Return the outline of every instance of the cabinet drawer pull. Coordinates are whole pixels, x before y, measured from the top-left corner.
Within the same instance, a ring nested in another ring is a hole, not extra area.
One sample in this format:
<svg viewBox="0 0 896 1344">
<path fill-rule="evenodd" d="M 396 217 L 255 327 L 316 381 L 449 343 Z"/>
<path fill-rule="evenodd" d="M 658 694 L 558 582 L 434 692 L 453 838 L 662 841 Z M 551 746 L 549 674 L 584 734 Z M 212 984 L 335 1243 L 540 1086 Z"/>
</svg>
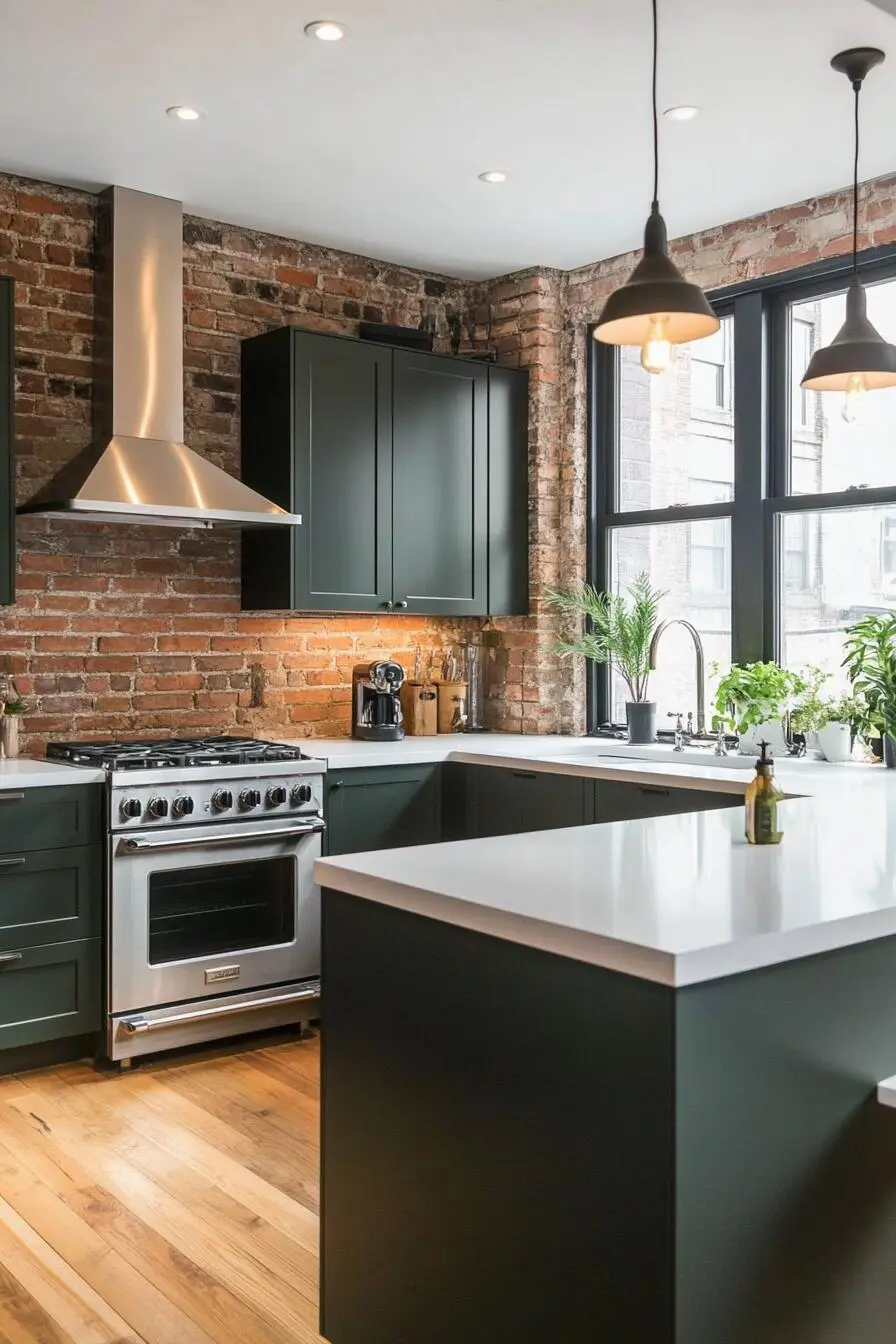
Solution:
<svg viewBox="0 0 896 1344">
<path fill-rule="evenodd" d="M 24 791 L 2 791 L 0 794 L 0 803 L 22 801 L 25 797 Z"/>
<path fill-rule="evenodd" d="M 23 857 L 12 858 L 0 859 L 0 869 L 25 866 L 27 860 Z"/>
<path fill-rule="evenodd" d="M 402 610 L 407 609 L 409 604 L 407 600 L 400 600 L 395 603 L 396 608 Z"/>
<path fill-rule="evenodd" d="M 537 778 L 537 772 L 527 772 L 514 770 L 512 773 L 513 777 L 521 779 L 533 780 Z"/>
<path fill-rule="evenodd" d="M 343 780 L 336 780 L 331 782 L 329 786 L 330 791 L 334 791 L 339 789 L 343 787 Z"/>
<path fill-rule="evenodd" d="M 639 792 L 645 795 L 652 795 L 666 797 L 671 796 L 671 789 L 645 785 L 638 786 Z"/>
<path fill-rule="evenodd" d="M 20 952 L 9 952 L 5 953 L 0 953 L 0 967 L 4 964 L 17 962 L 21 960 L 23 954 Z"/>
</svg>

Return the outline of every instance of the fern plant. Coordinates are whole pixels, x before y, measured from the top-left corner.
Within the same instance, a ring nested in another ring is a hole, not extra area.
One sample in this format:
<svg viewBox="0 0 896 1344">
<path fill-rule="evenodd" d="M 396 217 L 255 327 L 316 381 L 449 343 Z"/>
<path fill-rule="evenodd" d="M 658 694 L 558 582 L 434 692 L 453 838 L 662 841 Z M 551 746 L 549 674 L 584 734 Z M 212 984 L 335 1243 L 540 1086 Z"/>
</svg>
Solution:
<svg viewBox="0 0 896 1344">
<path fill-rule="evenodd" d="M 896 739 L 896 615 L 871 615 L 865 617 L 846 630 L 844 644 L 846 650 L 843 665 L 855 693 L 866 704 L 869 723 L 879 725 L 884 736 Z"/>
<path fill-rule="evenodd" d="M 647 574 L 642 572 L 633 580 L 626 595 L 603 592 L 588 584 L 572 589 L 547 589 L 548 600 L 562 612 L 584 619 L 584 631 L 578 638 L 557 640 L 553 651 L 565 656 L 578 655 L 599 663 L 614 662 L 627 688 L 630 702 L 646 703 L 650 668 L 650 647 L 657 625 L 659 605 L 666 593 L 652 587 Z"/>
</svg>

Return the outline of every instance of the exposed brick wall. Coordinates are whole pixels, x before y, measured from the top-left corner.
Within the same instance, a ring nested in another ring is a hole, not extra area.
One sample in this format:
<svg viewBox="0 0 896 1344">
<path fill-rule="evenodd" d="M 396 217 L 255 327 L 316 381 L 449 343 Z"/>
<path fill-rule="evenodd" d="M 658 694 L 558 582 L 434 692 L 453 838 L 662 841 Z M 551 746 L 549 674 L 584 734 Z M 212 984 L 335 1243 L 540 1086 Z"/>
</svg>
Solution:
<svg viewBox="0 0 896 1344">
<path fill-rule="evenodd" d="M 348 731 L 348 678 L 354 661 L 388 652 L 410 663 L 414 646 L 442 647 L 479 628 L 480 623 L 391 617 L 310 617 L 239 613 L 237 539 L 229 532 L 202 534 L 24 520 L 19 525 L 19 597 L 15 608 L 0 609 L 0 650 L 36 707 L 28 720 L 29 746 L 56 735 L 230 730 L 301 735 Z M 586 509 L 586 327 L 633 265 L 633 253 L 566 273 L 535 269 L 486 284 L 469 284 L 207 221 L 185 220 L 185 399 L 187 440 L 229 471 L 237 468 L 239 340 L 289 320 L 316 330 L 355 333 L 362 317 L 417 325 L 424 317 L 435 325 L 438 348 L 448 348 L 452 320 L 463 319 L 465 343 L 496 345 L 501 361 L 530 368 L 530 525 L 533 616 L 490 622 L 502 692 L 492 702 L 495 726 L 527 732 L 583 731 L 585 723 L 582 668 L 551 653 L 561 622 L 542 597 L 545 585 L 574 583 L 584 578 Z M 93 196 L 0 175 L 0 271 L 17 279 L 17 440 L 20 499 L 25 497 L 90 439 Z M 708 289 L 846 252 L 851 244 L 847 191 L 676 240 L 672 250 L 690 275 Z M 876 180 L 863 188 L 864 246 L 896 241 L 896 177 Z M 263 709 L 252 702 L 261 679 L 266 683 Z"/>
<path fill-rule="evenodd" d="M 353 663 L 387 653 L 412 666 L 415 645 L 440 648 L 479 628 L 480 622 L 386 617 L 285 617 L 239 613 L 238 540 L 234 532 L 197 533 L 22 519 L 19 523 L 18 600 L 13 608 L 0 608 L 0 654 L 35 707 L 26 720 L 30 750 L 50 736 L 229 731 L 288 734 L 339 734 L 349 731 L 349 677 Z M 188 217 L 185 221 L 185 427 L 187 440 L 224 469 L 239 470 L 239 346 L 242 338 L 290 321 L 315 330 L 355 334 L 361 317 L 415 325 L 425 318 L 435 325 L 438 348 L 448 348 L 450 320 L 463 315 L 468 286 L 451 280 Z M 89 441 L 91 431 L 94 199 L 90 194 L 0 176 L 0 273 L 16 277 L 17 343 L 16 425 L 19 499 L 24 498 Z M 252 707 L 264 680 L 264 708 Z"/>
</svg>

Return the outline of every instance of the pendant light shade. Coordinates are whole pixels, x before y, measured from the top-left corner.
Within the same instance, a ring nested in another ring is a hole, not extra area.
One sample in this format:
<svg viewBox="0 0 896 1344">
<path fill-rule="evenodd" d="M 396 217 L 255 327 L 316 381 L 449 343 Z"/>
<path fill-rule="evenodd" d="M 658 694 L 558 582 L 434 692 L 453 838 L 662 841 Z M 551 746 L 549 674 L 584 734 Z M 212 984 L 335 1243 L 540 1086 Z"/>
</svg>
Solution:
<svg viewBox="0 0 896 1344">
<path fill-rule="evenodd" d="M 653 203 L 645 228 L 643 254 L 625 284 L 610 295 L 594 329 L 595 340 L 618 346 L 642 346 L 642 366 L 651 373 L 663 372 L 669 366 L 672 346 L 703 338 L 719 331 L 720 321 L 700 287 L 687 280 L 669 256 L 666 226 L 658 203 L 659 135 L 657 92 L 658 37 L 657 0 L 652 0 L 653 32 L 653 72 L 652 81 L 654 172 Z"/>
<path fill-rule="evenodd" d="M 896 386 L 896 346 L 886 341 L 868 319 L 866 294 L 858 275 L 859 97 L 863 82 L 869 71 L 884 60 L 884 52 L 874 48 L 854 48 L 840 53 L 831 60 L 832 68 L 848 76 L 855 95 L 854 110 L 855 136 L 853 186 L 853 276 L 847 293 L 845 321 L 831 343 L 815 352 L 801 382 L 803 388 L 818 391 L 840 391 L 848 394 L 843 418 L 853 419 L 856 400 L 866 391 Z"/>
<path fill-rule="evenodd" d="M 804 388 L 819 391 L 850 391 L 857 377 L 861 378 L 867 391 L 896 385 L 896 346 L 886 341 L 867 317 L 866 293 L 860 282 L 854 278 L 847 293 L 845 321 L 831 343 L 814 352 L 801 384 Z"/>
<path fill-rule="evenodd" d="M 720 322 L 700 286 L 688 281 L 669 256 L 665 222 L 655 204 L 645 227 L 643 254 L 626 283 L 609 296 L 594 332 L 596 339 L 614 345 L 645 345 L 656 322 L 663 325 L 666 340 L 673 344 L 684 343 L 711 335 L 719 329 Z"/>
</svg>

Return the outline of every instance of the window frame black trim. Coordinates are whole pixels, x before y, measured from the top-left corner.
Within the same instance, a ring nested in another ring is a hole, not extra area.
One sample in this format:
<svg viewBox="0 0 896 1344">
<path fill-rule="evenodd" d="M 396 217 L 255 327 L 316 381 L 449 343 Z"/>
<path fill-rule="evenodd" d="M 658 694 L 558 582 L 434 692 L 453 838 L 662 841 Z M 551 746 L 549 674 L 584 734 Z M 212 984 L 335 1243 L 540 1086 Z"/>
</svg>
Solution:
<svg viewBox="0 0 896 1344">
<path fill-rule="evenodd" d="M 788 494 L 791 458 L 789 312 L 791 305 L 834 292 L 853 270 L 850 253 L 712 290 L 707 297 L 720 316 L 734 315 L 734 374 L 732 394 L 734 429 L 734 499 L 713 504 L 632 511 L 619 510 L 618 481 L 620 408 L 618 349 L 594 340 L 594 323 L 587 326 L 588 515 L 587 534 L 587 579 L 600 589 L 612 585 L 609 537 L 614 529 L 726 517 L 731 517 L 732 661 L 743 662 L 779 657 L 783 579 L 780 516 L 786 513 L 849 509 L 896 502 L 896 485 L 794 496 Z M 587 730 L 592 732 L 609 719 L 610 668 L 589 663 L 587 671 Z M 867 284 L 896 279 L 896 244 L 887 244 L 860 252 L 857 269 Z M 776 351 L 784 351 L 786 358 L 775 359 Z"/>
</svg>

